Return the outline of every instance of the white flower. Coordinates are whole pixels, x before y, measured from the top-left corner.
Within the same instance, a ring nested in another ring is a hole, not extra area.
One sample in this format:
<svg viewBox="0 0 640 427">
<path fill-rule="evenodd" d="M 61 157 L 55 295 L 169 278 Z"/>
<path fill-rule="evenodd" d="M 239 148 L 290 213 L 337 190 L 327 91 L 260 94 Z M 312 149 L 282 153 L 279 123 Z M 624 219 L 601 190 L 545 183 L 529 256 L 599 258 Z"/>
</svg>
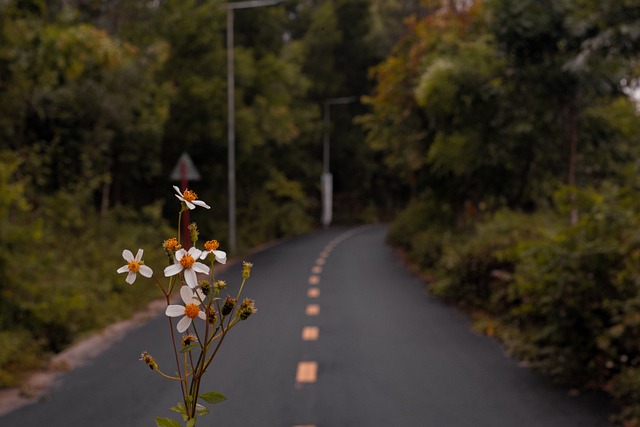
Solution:
<svg viewBox="0 0 640 427">
<path fill-rule="evenodd" d="M 226 264 L 227 258 L 226 252 L 216 249 L 219 247 L 219 243 L 215 240 L 205 242 L 204 246 L 206 250 L 202 252 L 201 259 L 206 259 L 209 254 L 213 254 L 215 258 L 219 263 Z"/>
<path fill-rule="evenodd" d="M 117 271 L 117 273 L 129 273 L 125 279 L 128 284 L 132 284 L 136 279 L 138 273 L 148 278 L 152 276 L 153 272 L 151 268 L 143 264 L 142 259 L 143 253 L 143 249 L 138 249 L 136 256 L 134 257 L 132 252 L 126 248 L 122 253 L 123 258 L 127 261 L 127 264 L 121 267 Z"/>
<path fill-rule="evenodd" d="M 179 249 L 175 254 L 176 263 L 165 268 L 164 273 L 165 277 L 174 276 L 184 270 L 184 277 L 187 284 L 190 288 L 195 288 L 198 286 L 198 282 L 196 273 L 200 273 L 209 274 L 210 268 L 202 263 L 195 261 L 200 257 L 203 252 L 193 246 L 188 252 L 183 249 Z"/>
<path fill-rule="evenodd" d="M 185 316 L 177 323 L 177 331 L 181 333 L 187 330 L 191 324 L 194 318 L 198 317 L 206 321 L 206 315 L 200 308 L 201 300 L 204 300 L 205 296 L 198 289 L 197 294 L 187 286 L 183 286 L 180 290 L 181 297 L 185 305 L 169 305 L 164 313 L 168 316 L 171 317 Z"/>
<path fill-rule="evenodd" d="M 183 194 L 178 187 L 174 185 L 173 187 L 177 194 L 175 196 L 180 200 L 185 203 L 190 210 L 194 209 L 196 205 L 209 209 L 211 208 L 203 201 L 197 199 L 197 194 L 191 190 L 185 189 Z"/>
</svg>

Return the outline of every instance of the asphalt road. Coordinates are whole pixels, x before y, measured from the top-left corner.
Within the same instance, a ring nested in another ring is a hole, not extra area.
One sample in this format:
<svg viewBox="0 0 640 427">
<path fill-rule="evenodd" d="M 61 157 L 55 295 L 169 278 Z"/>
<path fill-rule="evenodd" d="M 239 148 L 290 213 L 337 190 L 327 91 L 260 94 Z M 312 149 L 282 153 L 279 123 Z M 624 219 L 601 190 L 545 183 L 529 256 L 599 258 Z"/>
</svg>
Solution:
<svg viewBox="0 0 640 427">
<path fill-rule="evenodd" d="M 604 399 L 592 396 L 571 396 L 505 356 L 499 345 L 491 339 L 471 332 L 465 316 L 426 293 L 421 282 L 406 271 L 392 250 L 384 244 L 385 226 L 367 226 L 355 228 L 333 228 L 283 242 L 248 257 L 254 265 L 244 296 L 255 298 L 258 312 L 230 334 L 202 390 L 223 392 L 228 398 L 227 402 L 210 406 L 212 413 L 200 419 L 197 426 L 289 427 L 298 426 L 333 427 L 606 427 L 609 407 Z M 149 351 L 171 373 L 167 319 L 163 314 L 130 331 L 126 336 L 83 366 L 63 375 L 45 399 L 0 417 L 0 427 L 131 427 L 154 426 L 153 416 L 178 418 L 168 408 L 180 400 L 178 385 L 153 373 L 137 359 L 142 351 Z M 219 275 L 231 285 L 239 284 L 241 263 L 235 263 Z"/>
</svg>

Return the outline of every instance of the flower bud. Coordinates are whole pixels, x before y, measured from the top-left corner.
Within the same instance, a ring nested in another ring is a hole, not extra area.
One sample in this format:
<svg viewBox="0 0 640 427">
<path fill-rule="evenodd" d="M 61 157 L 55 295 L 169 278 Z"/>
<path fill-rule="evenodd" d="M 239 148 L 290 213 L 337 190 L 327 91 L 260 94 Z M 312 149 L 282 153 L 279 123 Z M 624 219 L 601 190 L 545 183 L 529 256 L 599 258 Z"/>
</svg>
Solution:
<svg viewBox="0 0 640 427">
<path fill-rule="evenodd" d="M 198 240 L 199 234 L 198 228 L 196 223 L 190 223 L 188 227 L 190 235 L 191 242 L 195 245 Z"/>
<path fill-rule="evenodd" d="M 154 359 L 149 353 L 145 351 L 141 355 L 140 359 L 138 359 L 142 361 L 152 370 L 157 370 L 158 366 Z"/>
<path fill-rule="evenodd" d="M 221 315 L 226 316 L 230 314 L 237 303 L 237 299 L 227 296 L 221 310 Z"/>
<path fill-rule="evenodd" d="M 249 316 L 257 311 L 254 304 L 254 300 L 248 299 L 250 298 L 245 298 L 241 304 L 238 310 L 238 315 L 241 320 L 246 320 Z"/>
<path fill-rule="evenodd" d="M 222 280 L 217 280 L 214 284 L 214 289 L 216 293 L 226 288 L 226 282 Z"/>
<path fill-rule="evenodd" d="M 243 261 L 243 265 L 242 276 L 244 279 L 248 279 L 250 276 L 251 269 L 253 265 L 253 264 L 249 262 Z"/>
</svg>

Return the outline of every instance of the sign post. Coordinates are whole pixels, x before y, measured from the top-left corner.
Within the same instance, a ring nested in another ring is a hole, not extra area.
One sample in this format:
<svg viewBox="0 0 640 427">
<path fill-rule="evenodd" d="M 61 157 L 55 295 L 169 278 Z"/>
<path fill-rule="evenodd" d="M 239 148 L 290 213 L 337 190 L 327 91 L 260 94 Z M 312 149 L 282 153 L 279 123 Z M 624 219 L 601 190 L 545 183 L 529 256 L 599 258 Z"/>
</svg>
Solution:
<svg viewBox="0 0 640 427">
<path fill-rule="evenodd" d="M 170 179 L 174 181 L 180 181 L 181 185 L 181 192 L 188 188 L 188 180 L 197 181 L 201 179 L 201 177 L 190 156 L 185 151 L 180 157 L 170 175 Z M 188 229 L 190 221 L 189 210 L 186 210 L 182 215 L 182 231 L 184 247 L 187 251 L 190 247 L 191 243 L 189 229 Z"/>
</svg>

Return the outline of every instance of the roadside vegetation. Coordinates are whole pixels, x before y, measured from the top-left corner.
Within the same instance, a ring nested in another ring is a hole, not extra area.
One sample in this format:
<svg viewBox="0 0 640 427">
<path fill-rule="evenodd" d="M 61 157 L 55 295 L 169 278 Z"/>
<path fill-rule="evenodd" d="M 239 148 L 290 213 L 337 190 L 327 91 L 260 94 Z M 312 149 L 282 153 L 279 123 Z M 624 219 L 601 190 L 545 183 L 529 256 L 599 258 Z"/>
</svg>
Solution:
<svg viewBox="0 0 640 427">
<path fill-rule="evenodd" d="M 388 237 L 390 243 L 402 249 L 433 293 L 469 312 L 476 329 L 501 341 L 510 355 L 570 389 L 606 391 L 622 409 L 612 418 L 615 425 L 640 427 L 640 170 L 638 166 L 640 129 L 637 103 L 630 95 L 637 87 L 640 34 L 628 31 L 640 17 L 640 2 L 489 0 L 482 2 L 450 2 L 450 11 L 410 21 L 411 32 L 374 71 L 377 84 L 368 102 L 373 111 L 361 118 L 370 145 L 382 155 L 389 170 L 403 178 L 404 186 L 411 194 L 409 206 L 394 219 Z"/>
<path fill-rule="evenodd" d="M 344 223 L 391 221 L 388 242 L 403 250 L 435 294 L 468 311 L 478 331 L 499 339 L 511 355 L 570 388 L 608 392 L 621 408 L 613 423 L 626 427 L 640 426 L 640 144 L 640 122 L 637 106 L 640 0 L 287 0 L 278 5 L 235 12 L 236 147 L 238 239 L 239 252 L 273 239 L 308 232 L 318 226 L 321 210 L 320 184 L 324 131 L 331 131 L 331 169 L 334 181 L 334 221 Z M 194 217 L 203 233 L 227 245 L 227 160 L 226 14 L 221 1 L 165 0 L 147 2 L 72 0 L 11 0 L 0 3 L 0 388 L 18 384 L 21 373 L 46 364 L 47 355 L 60 351 L 80 337 L 146 306 L 154 291 L 125 285 L 118 274 L 121 247 L 144 246 L 146 260 L 165 256 L 158 249 L 171 232 L 171 172 L 183 151 L 193 158 L 202 178 L 188 185 L 213 208 L 203 221 Z M 354 96 L 359 101 L 332 106 L 330 129 L 322 124 L 325 100 Z"/>
</svg>

